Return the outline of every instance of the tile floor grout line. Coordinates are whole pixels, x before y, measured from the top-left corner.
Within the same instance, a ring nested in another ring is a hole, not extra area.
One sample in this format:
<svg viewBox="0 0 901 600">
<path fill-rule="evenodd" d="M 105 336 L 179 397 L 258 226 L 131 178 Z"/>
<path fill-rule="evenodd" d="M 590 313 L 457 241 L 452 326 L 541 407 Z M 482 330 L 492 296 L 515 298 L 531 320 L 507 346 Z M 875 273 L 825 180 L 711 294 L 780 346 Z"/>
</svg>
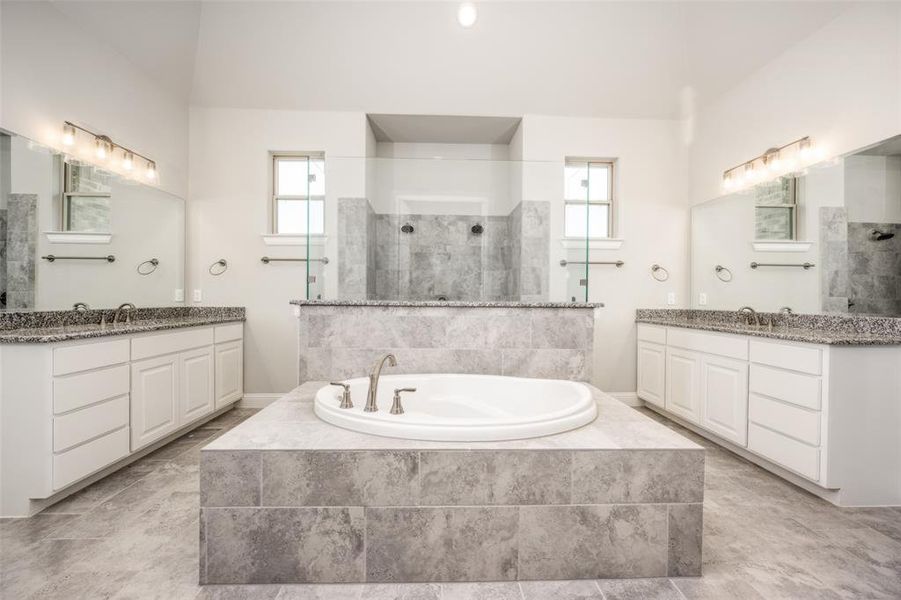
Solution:
<svg viewBox="0 0 901 600">
<path fill-rule="evenodd" d="M 669 582 L 669 583 L 676 591 L 679 596 L 684 600 L 688 600 L 686 596 L 685 595 L 672 578 L 667 578 Z"/>
</svg>

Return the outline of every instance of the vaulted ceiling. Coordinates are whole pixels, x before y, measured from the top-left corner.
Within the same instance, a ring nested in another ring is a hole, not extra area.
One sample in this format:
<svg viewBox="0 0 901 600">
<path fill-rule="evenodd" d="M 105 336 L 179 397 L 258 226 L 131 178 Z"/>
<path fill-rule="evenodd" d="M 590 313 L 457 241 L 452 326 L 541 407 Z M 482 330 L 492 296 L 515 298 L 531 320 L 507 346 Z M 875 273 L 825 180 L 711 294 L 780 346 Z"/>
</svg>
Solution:
<svg viewBox="0 0 901 600">
<path fill-rule="evenodd" d="M 58 1 L 54 5 L 84 28 L 119 52 L 158 83 L 194 105 L 281 109 L 344 110 L 392 113 L 519 115 L 529 113 L 582 116 L 677 117 L 688 97 L 703 103 L 716 97 L 837 16 L 850 4 L 835 2 L 476 2 L 480 17 L 471 29 L 462 29 L 454 19 L 459 2 L 423 2 L 111 1 Z"/>
</svg>

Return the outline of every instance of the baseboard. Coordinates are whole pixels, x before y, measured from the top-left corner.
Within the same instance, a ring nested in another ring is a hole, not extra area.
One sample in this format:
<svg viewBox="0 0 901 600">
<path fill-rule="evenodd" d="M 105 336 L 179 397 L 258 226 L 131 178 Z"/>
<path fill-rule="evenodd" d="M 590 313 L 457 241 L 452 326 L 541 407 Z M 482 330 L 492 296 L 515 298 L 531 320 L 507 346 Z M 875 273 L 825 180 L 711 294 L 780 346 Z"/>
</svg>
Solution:
<svg viewBox="0 0 901 600">
<path fill-rule="evenodd" d="M 238 402 L 237 407 L 240 408 L 256 408 L 254 409 L 264 408 L 279 399 L 284 394 L 276 393 L 245 393 L 242 399 Z"/>
<path fill-rule="evenodd" d="M 608 392 L 609 395 L 629 406 L 634 407 L 639 407 L 645 405 L 638 397 L 636 392 Z"/>
</svg>

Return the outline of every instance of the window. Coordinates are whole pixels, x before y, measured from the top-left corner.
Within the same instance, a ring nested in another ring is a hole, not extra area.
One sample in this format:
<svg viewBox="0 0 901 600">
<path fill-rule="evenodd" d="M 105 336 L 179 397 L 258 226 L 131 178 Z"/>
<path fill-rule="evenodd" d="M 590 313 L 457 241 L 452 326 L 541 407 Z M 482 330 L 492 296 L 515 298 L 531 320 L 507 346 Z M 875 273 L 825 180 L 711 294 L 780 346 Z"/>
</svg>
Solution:
<svg viewBox="0 0 901 600">
<path fill-rule="evenodd" d="M 110 232 L 111 192 L 109 175 L 91 166 L 63 162 L 62 208 L 61 227 L 62 231 L 105 233 Z"/>
<path fill-rule="evenodd" d="M 613 162 L 609 160 L 567 158 L 564 167 L 564 236 L 568 238 L 612 238 L 613 226 Z"/>
<path fill-rule="evenodd" d="M 795 240 L 797 236 L 797 210 L 798 206 L 797 179 L 787 175 L 773 181 L 757 185 L 754 189 L 755 211 L 755 240 Z"/>
<path fill-rule="evenodd" d="M 321 235 L 325 232 L 324 221 L 325 195 L 324 154 L 273 154 L 273 234 L 305 234 Z"/>
</svg>

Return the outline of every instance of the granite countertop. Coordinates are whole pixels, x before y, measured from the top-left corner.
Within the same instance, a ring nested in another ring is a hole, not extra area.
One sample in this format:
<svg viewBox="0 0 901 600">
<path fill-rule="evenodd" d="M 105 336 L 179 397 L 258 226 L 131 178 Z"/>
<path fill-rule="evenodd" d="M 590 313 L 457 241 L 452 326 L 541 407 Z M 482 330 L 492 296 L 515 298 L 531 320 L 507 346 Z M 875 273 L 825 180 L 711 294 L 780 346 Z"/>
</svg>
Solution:
<svg viewBox="0 0 901 600">
<path fill-rule="evenodd" d="M 445 307 L 519 308 L 570 308 L 575 309 L 598 308 L 604 307 L 603 303 L 544 302 L 490 301 L 406 301 L 384 300 L 310 300 L 296 299 L 289 302 L 293 305 L 304 306 L 351 306 L 356 307 L 361 306 L 384 307 Z"/>
<path fill-rule="evenodd" d="M 598 405 L 598 417 L 592 422 L 579 428 L 553 435 L 517 440 L 481 442 L 425 441 L 371 435 L 338 427 L 321 420 L 315 415 L 313 404 L 315 394 L 327 382 L 306 382 L 204 447 L 202 451 L 295 450 L 499 450 L 622 450 L 643 449 L 648 450 L 677 449 L 703 452 L 703 448 L 669 428 L 589 385 Z"/>
<path fill-rule="evenodd" d="M 728 320 L 731 311 L 653 310 L 639 309 L 636 316 L 636 322 L 658 325 L 735 334 L 788 341 L 830 345 L 901 345 L 901 319 L 845 316 L 840 317 L 820 315 L 791 315 L 787 317 L 762 312 L 761 317 L 767 319 L 775 317 L 776 324 L 771 332 L 766 326 L 757 327 L 738 322 L 737 319 Z"/>
<path fill-rule="evenodd" d="M 119 323 L 114 325 L 110 322 L 104 327 L 95 322 L 70 323 L 73 318 L 72 311 L 45 311 L 38 313 L 19 313 L 12 315 L 16 320 L 17 327 L 0 328 L 0 344 L 31 343 L 50 343 L 74 340 L 123 335 L 163 330 L 202 326 L 233 322 L 241 322 L 245 320 L 244 308 L 230 307 L 204 307 L 200 309 L 188 309 L 180 311 L 169 309 L 141 309 L 142 314 L 132 320 L 131 324 Z"/>
</svg>

